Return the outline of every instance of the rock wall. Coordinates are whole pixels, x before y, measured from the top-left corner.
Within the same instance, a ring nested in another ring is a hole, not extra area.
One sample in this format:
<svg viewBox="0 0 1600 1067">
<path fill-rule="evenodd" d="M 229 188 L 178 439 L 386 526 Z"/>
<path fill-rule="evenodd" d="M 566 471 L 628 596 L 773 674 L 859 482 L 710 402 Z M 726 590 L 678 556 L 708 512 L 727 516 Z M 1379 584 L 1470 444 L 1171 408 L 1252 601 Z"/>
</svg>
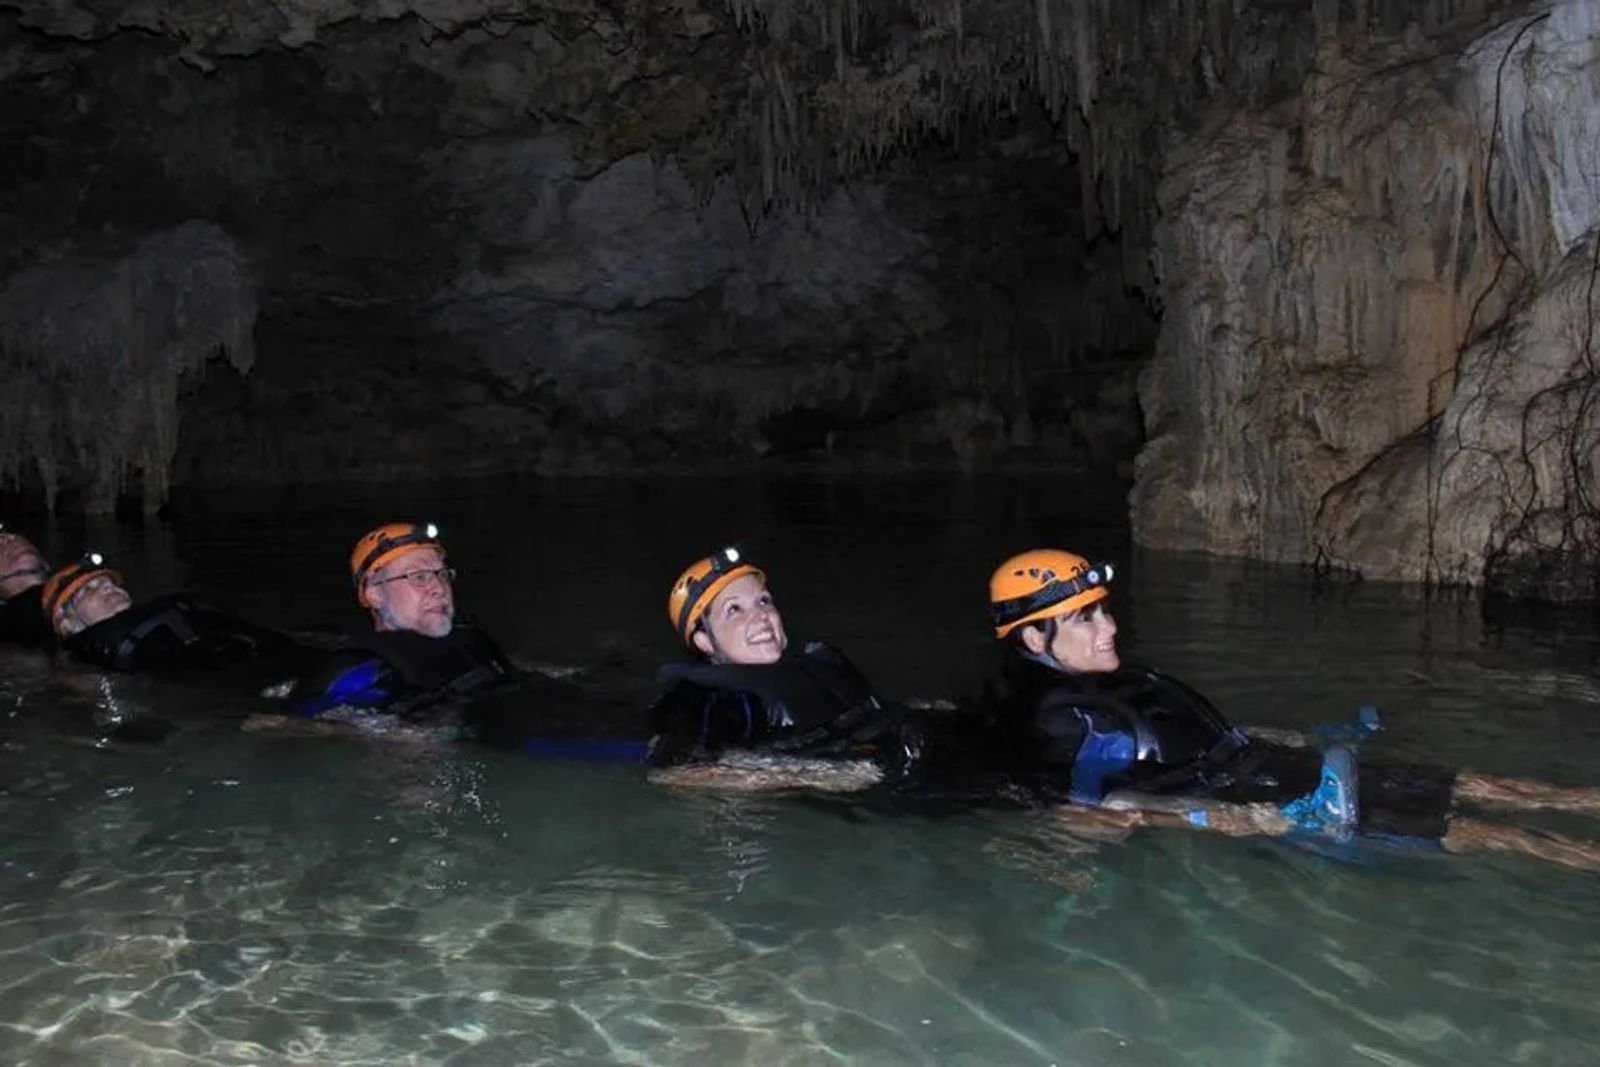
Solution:
<svg viewBox="0 0 1600 1067">
<path fill-rule="evenodd" d="M 786 462 L 908 467 L 1036 462 L 1125 473 L 1143 434 L 1132 384 L 1166 308 L 1169 340 L 1196 329 L 1257 359 L 1265 349 L 1246 338 L 1265 315 L 1286 352 L 1251 390 L 1274 397 L 1240 439 L 1211 447 L 1202 416 L 1239 407 L 1227 383 L 1167 351 L 1145 397 L 1154 444 L 1141 491 L 1151 540 L 1284 556 L 1279 533 L 1239 539 L 1235 520 L 1167 503 L 1253 478 L 1251 526 L 1312 528 L 1298 479 L 1334 485 L 1357 474 L 1367 435 L 1407 433 L 1445 409 L 1433 386 L 1347 385 L 1365 398 L 1329 405 L 1330 386 L 1352 383 L 1339 346 L 1376 350 L 1391 321 L 1478 322 L 1449 301 L 1487 280 L 1481 251 L 1467 255 L 1461 283 L 1424 282 L 1400 311 L 1373 295 L 1348 315 L 1326 278 L 1344 271 L 1352 294 L 1374 276 L 1365 267 L 1433 225 L 1367 226 L 1390 194 L 1378 169 L 1345 175 L 1344 142 L 1373 140 L 1368 167 L 1407 139 L 1383 104 L 1421 93 L 1445 111 L 1467 109 L 1427 42 L 1530 5 L 1524 0 L 1005 0 L 998 2 L 807 0 L 569 0 L 245 0 L 229 5 L 109 0 L 0 0 L 0 277 L 206 219 L 244 250 L 257 281 L 256 368 L 246 377 L 215 363 L 180 405 L 173 479 L 192 484 L 431 475 L 511 469 L 606 470 Z M 1276 425 L 1308 360 L 1308 428 Z M 1183 256 L 1228 254 L 1247 248 L 1221 288 Z M 1418 122 L 1418 140 L 1457 160 L 1456 142 Z M 1161 251 L 1148 255 L 1169 145 Z M 1481 245 L 1482 198 L 1460 209 Z M 1272 264 L 1281 240 L 1300 258 L 1288 274 Z M 1226 187 L 1191 196 L 1185 173 Z M 1209 108 L 1247 117 L 1222 125 Z"/>
<path fill-rule="evenodd" d="M 1133 509 L 1136 536 L 1146 544 L 1332 565 L 1379 577 L 1481 583 L 1506 592 L 1595 596 L 1596 519 L 1594 283 L 1600 213 L 1600 9 L 1585 0 L 1560 0 L 1466 39 L 1403 39 L 1379 55 L 1348 56 L 1330 39 L 1300 94 L 1274 108 L 1214 116 L 1210 127 L 1173 150 L 1163 182 L 1155 254 L 1166 310 L 1155 357 L 1139 383 L 1149 439 L 1137 462 Z"/>
<path fill-rule="evenodd" d="M 111 511 L 123 489 L 133 487 L 151 508 L 166 500 L 170 466 L 177 449 L 179 390 L 213 358 L 224 359 L 239 373 L 248 372 L 254 358 L 255 286 L 239 248 L 216 227 L 195 223 L 142 239 L 132 247 L 32 266 L 8 275 L 0 286 L 0 364 L 6 368 L 4 392 L 0 392 L 0 481 L 36 485 L 52 508 L 63 486 L 82 494 L 81 507 L 90 511 Z"/>
<path fill-rule="evenodd" d="M 247 378 L 217 364 L 185 399 L 173 477 L 184 485 L 391 477 L 531 469 L 585 471 L 784 462 L 884 467 L 976 465 L 998 458 L 1125 469 L 1140 436 L 1132 381 L 1155 330 L 1148 293 L 1126 285 L 1120 241 L 1087 241 L 1075 159 L 1042 109 L 1023 100 L 1012 114 L 964 131 L 959 151 L 939 142 L 905 150 L 866 176 L 816 189 L 803 205 L 764 208 L 742 179 L 720 111 L 745 104 L 749 35 L 726 9 L 671 8 L 629 22 L 628 11 L 578 4 L 565 9 L 458 10 L 454 22 L 409 12 L 318 18 L 316 47 L 289 48 L 270 12 L 132 9 L 29 8 L 0 72 L 14 106 L 0 121 L 0 275 L 109 234 L 124 238 L 197 218 L 213 220 L 249 253 L 260 285 L 256 367 Z"/>
</svg>

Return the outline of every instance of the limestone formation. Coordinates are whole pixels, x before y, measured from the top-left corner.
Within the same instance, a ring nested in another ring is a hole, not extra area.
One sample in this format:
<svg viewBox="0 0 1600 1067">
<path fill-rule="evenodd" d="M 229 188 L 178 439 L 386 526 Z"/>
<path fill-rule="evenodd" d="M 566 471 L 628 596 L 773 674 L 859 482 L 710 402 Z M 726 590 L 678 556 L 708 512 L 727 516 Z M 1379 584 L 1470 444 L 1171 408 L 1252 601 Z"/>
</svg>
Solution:
<svg viewBox="0 0 1600 1067">
<path fill-rule="evenodd" d="M 143 239 L 122 253 L 40 264 L 11 274 L 0 288 L 0 357 L 8 371 L 0 412 L 0 481 L 13 486 L 35 479 L 52 506 L 63 483 L 81 489 L 87 511 L 110 511 L 121 491 L 135 482 L 147 507 L 165 502 L 170 465 L 177 447 L 180 391 L 212 357 L 224 357 L 240 372 L 248 371 L 254 359 L 252 333 L 256 312 L 254 283 L 238 247 L 216 227 L 194 222 Z"/>
<path fill-rule="evenodd" d="M 1403 42 L 1381 55 L 1345 56 L 1332 41 L 1301 93 L 1273 110 L 1232 116 L 1173 153 L 1163 185 L 1157 251 L 1166 310 L 1156 358 L 1140 382 L 1150 440 L 1139 459 L 1134 505 L 1135 533 L 1148 544 L 1335 565 L 1379 577 L 1489 584 L 1509 592 L 1591 597 L 1595 592 L 1593 267 L 1600 217 L 1600 12 L 1578 0 L 1550 5 L 1468 41 Z"/>
<path fill-rule="evenodd" d="M 85 451 L 83 410 L 11 404 L 5 416 L 6 486 L 68 491 L 101 508 L 136 471 L 156 502 L 170 480 L 198 484 L 517 470 L 607 470 L 785 462 L 905 467 L 1031 462 L 1127 472 L 1138 448 L 1134 530 L 1147 544 L 1335 564 L 1369 573 L 1585 596 L 1593 521 L 1591 318 L 1597 163 L 1594 3 L 1577 0 L 1137 0 L 683 0 L 677 3 L 504 0 L 260 0 L 192 5 L 145 0 L 0 0 L 0 267 L 8 342 L 57 393 L 137 315 L 162 317 L 167 290 L 90 302 L 101 323 L 64 333 L 60 275 L 42 314 L 22 308 L 43 271 L 72 269 L 79 292 L 111 293 L 121 253 L 197 219 L 250 270 L 216 315 L 141 364 L 151 416 L 125 417 L 111 443 Z M 247 378 L 205 359 L 221 339 L 243 366 L 253 319 L 258 365 Z"/>
</svg>

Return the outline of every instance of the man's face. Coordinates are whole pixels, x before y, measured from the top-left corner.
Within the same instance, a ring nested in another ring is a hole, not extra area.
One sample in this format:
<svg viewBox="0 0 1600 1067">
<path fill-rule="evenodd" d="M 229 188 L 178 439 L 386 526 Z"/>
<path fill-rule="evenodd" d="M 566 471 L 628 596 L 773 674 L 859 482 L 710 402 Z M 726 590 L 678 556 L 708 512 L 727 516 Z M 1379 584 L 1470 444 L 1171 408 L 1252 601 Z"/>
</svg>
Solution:
<svg viewBox="0 0 1600 1067">
<path fill-rule="evenodd" d="M 47 568 L 37 548 L 25 538 L 15 534 L 0 533 L 0 598 L 11 598 L 43 582 Z"/>
<path fill-rule="evenodd" d="M 762 579 L 751 573 L 736 579 L 721 590 L 702 617 L 702 629 L 695 632 L 693 639 L 696 648 L 709 657 L 728 663 L 750 665 L 775 663 L 780 659 L 787 643 L 780 614 Z"/>
<path fill-rule="evenodd" d="M 72 596 L 70 600 L 57 611 L 54 623 L 57 634 L 63 637 L 77 633 L 126 610 L 131 604 L 131 598 L 127 591 L 109 575 L 102 574 L 92 579 Z"/>
<path fill-rule="evenodd" d="M 381 631 L 408 630 L 435 638 L 448 636 L 452 630 L 455 611 L 451 580 L 446 571 L 443 553 L 433 546 L 422 546 L 400 555 L 370 573 L 365 584 L 366 601 L 373 613 L 376 628 Z"/>
</svg>

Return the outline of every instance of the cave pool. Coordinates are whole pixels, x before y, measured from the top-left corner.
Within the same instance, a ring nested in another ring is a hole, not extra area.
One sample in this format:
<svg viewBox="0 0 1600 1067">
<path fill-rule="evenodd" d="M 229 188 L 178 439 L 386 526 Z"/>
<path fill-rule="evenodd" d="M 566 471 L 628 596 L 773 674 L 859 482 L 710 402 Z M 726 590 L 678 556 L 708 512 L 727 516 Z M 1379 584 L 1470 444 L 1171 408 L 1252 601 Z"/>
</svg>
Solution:
<svg viewBox="0 0 1600 1067">
<path fill-rule="evenodd" d="M 1600 1021 L 1600 878 L 1514 856 L 1366 850 L 1330 857 L 1280 843 L 1148 830 L 1113 843 L 1077 840 L 1022 812 L 901 816 L 837 802 L 679 795 L 648 785 L 637 767 L 534 759 L 464 746 L 429 752 L 239 732 L 246 701 L 218 690 L 76 673 L 14 648 L 0 654 L 0 1062 L 9 1065 L 780 1064 L 1278 1065 L 1593 1064 Z M 168 523 L 51 529 L 42 537 L 57 560 L 90 541 L 126 568 L 136 593 L 182 588 L 248 617 L 293 630 L 331 632 L 360 623 L 343 574 L 349 543 L 371 524 L 393 518 L 437 519 L 460 575 L 457 597 L 523 662 L 588 668 L 594 686 L 644 701 L 656 665 L 677 653 L 663 610 L 668 583 L 687 560 L 732 540 L 767 567 L 792 637 L 823 636 L 848 651 L 888 695 L 956 698 L 975 691 L 996 655 L 984 627 L 984 582 L 993 563 L 1016 549 L 1054 542 L 1120 562 L 1115 598 L 1125 658 L 1166 668 L 1204 691 L 1238 722 L 1305 728 L 1376 700 L 1389 720 L 1373 752 L 1600 785 L 1600 699 L 1593 618 L 1486 618 L 1475 599 L 1382 583 L 1318 578 L 1300 569 L 1146 552 L 1129 546 L 1123 487 L 1019 476 L 568 479 L 179 499 Z M 159 714 L 180 728 L 159 745 L 101 744 L 100 725 L 111 714 Z M 1524 817 L 1529 826 L 1600 835 L 1600 822 Z"/>
</svg>

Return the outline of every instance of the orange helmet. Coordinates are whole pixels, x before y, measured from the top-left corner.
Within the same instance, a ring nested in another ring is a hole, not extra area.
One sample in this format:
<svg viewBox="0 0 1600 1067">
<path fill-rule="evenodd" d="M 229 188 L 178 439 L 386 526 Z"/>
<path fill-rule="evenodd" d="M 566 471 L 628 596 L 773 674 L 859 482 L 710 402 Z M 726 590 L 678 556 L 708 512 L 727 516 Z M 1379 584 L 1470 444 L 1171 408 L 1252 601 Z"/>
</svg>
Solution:
<svg viewBox="0 0 1600 1067">
<path fill-rule="evenodd" d="M 103 566 L 104 559 L 99 553 L 88 552 L 77 561 L 62 567 L 47 578 L 42 588 L 40 595 L 45 618 L 53 623 L 57 612 L 63 609 L 82 588 L 97 577 L 108 576 L 119 586 L 126 586 L 123 577 L 119 572 Z"/>
<path fill-rule="evenodd" d="M 1093 566 L 1082 556 L 1056 549 L 1035 549 L 1010 557 L 994 571 L 989 584 L 990 608 L 997 638 L 1004 638 L 1017 627 L 1026 623 L 1071 612 L 1104 599 L 1109 595 L 1106 587 L 1113 577 L 1114 569 L 1110 562 Z"/>
<path fill-rule="evenodd" d="M 767 577 L 762 570 L 742 561 L 738 551 L 730 546 L 693 563 L 681 573 L 671 587 L 668 603 L 669 618 L 682 639 L 687 643 L 700 619 L 714 597 L 731 582 L 744 575 L 755 575 L 764 582 Z"/>
<path fill-rule="evenodd" d="M 434 548 L 444 557 L 446 552 L 439 540 L 439 528 L 431 522 L 426 524 L 410 523 L 390 523 L 380 526 L 366 534 L 357 541 L 351 553 L 349 565 L 358 600 L 364 608 L 368 606 L 363 588 L 365 580 L 372 571 L 409 552 L 426 547 Z"/>
</svg>

